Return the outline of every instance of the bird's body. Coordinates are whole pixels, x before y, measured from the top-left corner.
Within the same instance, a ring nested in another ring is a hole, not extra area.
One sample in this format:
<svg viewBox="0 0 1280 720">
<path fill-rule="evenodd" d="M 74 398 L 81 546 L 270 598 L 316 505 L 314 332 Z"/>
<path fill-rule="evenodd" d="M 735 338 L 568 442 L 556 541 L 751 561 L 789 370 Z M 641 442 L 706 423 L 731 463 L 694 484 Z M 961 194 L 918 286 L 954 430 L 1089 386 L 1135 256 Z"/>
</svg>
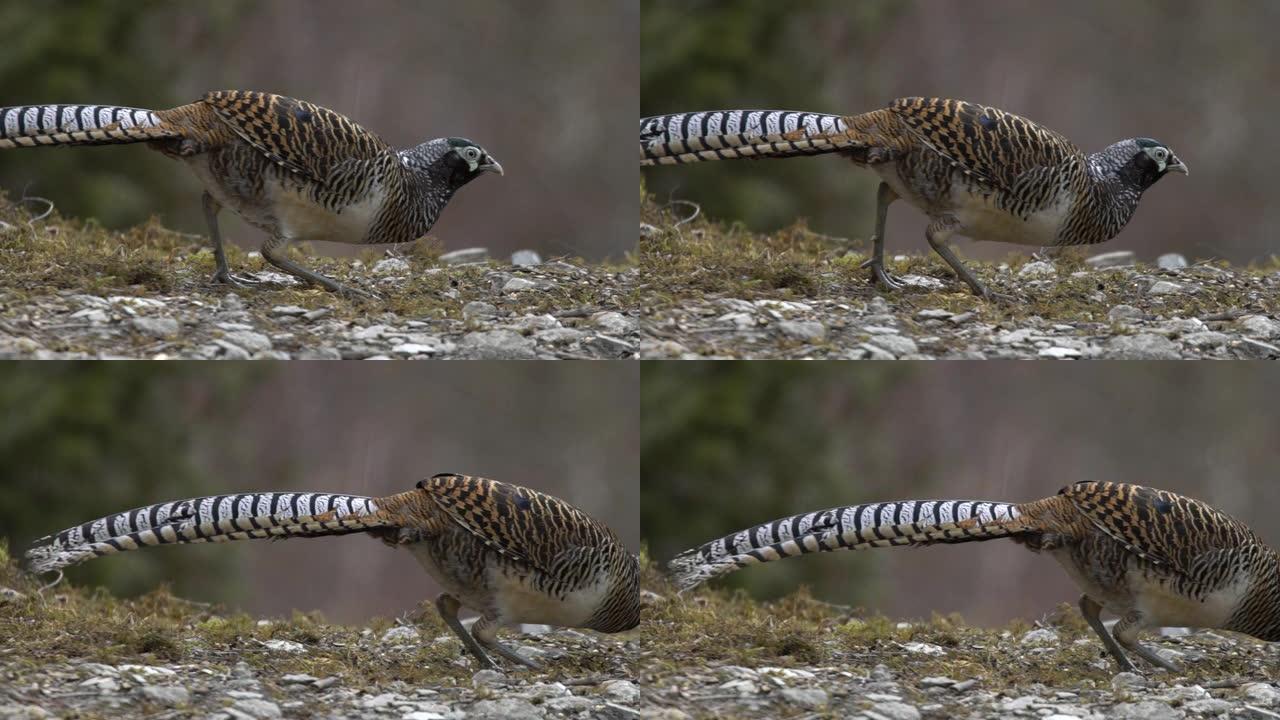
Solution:
<svg viewBox="0 0 1280 720">
<path fill-rule="evenodd" d="M 530 664 L 496 640 L 497 628 L 526 622 L 616 632 L 632 629 L 639 621 L 638 563 L 607 526 L 557 498 L 522 487 L 469 476 L 437 475 L 408 492 L 381 498 L 315 493 L 243 493 L 161 503 L 90 521 L 36 541 L 24 557 L 31 572 L 49 572 L 93 558 L 150 545 L 264 538 L 309 537 L 367 532 L 394 546 L 405 546 L 445 591 L 435 602 L 446 622 L 482 664 L 490 663 L 484 651 L 490 649 L 513 661 Z M 456 619 L 459 606 L 471 607 L 481 615 L 469 634 Z"/>
<path fill-rule="evenodd" d="M 848 506 L 776 520 L 727 536 L 683 553 L 669 563 L 676 583 L 684 588 L 748 565 L 812 552 L 892 546 L 971 542 L 1006 537 L 1055 558 L 1081 590 L 1081 612 L 1123 669 L 1133 668 L 1123 651 L 1131 651 L 1153 663 L 1173 670 L 1177 667 L 1137 642 L 1139 633 L 1146 628 L 1177 626 L 1217 628 L 1242 632 L 1266 641 L 1280 641 L 1280 556 L 1242 523 L 1200 501 L 1161 490 L 1119 483 L 1082 482 L 1065 488 L 1056 496 L 1023 504 L 983 501 L 904 501 Z M 1102 608 L 1121 618 L 1110 634 L 1097 615 Z"/>
<path fill-rule="evenodd" d="M 1060 134 L 1019 116 L 991 107 L 957 100 L 903 98 L 882 109 L 854 116 L 789 111 L 739 110 L 673 114 L 641 119 L 641 165 L 663 165 L 722 159 L 782 157 L 836 153 L 874 171 L 881 178 L 871 267 L 877 280 L 892 288 L 899 285 L 883 268 L 885 214 L 889 204 L 900 197 L 926 213 L 932 220 L 926 235 L 931 245 L 979 295 L 987 291 L 954 255 L 946 241 L 951 235 L 1037 246 L 1058 246 L 1101 243 L 1117 235 L 1134 213 L 1143 191 L 1167 172 L 1187 170 L 1168 148 L 1146 137 L 1123 141 L 1088 156 Z"/>
<path fill-rule="evenodd" d="M 291 261 L 284 252 L 289 242 L 306 240 L 361 244 L 405 243 L 424 236 L 457 190 L 483 172 L 501 172 L 501 167 L 480 146 L 463 138 L 441 138 L 398 152 L 375 135 L 339 113 L 290 97 L 257 92 L 222 91 L 209 93 L 200 101 L 168 110 L 154 111 L 110 106 L 46 105 L 0 108 L 0 149 L 49 145 L 88 145 L 145 142 L 167 155 L 185 161 L 205 188 L 205 209 L 218 265 L 216 281 L 236 283 L 228 268 L 215 218 L 219 208 L 228 207 L 270 236 L 262 251 L 268 261 L 289 273 L 339 292 L 346 288 Z"/>
</svg>

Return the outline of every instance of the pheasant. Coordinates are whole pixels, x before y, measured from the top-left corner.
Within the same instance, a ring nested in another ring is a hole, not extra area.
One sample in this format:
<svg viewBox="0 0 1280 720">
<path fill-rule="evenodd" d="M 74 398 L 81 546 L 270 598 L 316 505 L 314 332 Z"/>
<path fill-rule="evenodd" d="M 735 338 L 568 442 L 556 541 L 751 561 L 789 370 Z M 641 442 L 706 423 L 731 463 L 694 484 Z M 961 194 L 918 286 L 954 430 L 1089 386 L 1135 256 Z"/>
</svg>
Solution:
<svg viewBox="0 0 1280 720">
<path fill-rule="evenodd" d="M 1056 496 L 1022 504 L 961 500 L 899 501 L 847 506 L 783 518 L 734 533 L 684 552 L 668 563 L 675 582 L 682 590 L 745 566 L 816 552 L 893 546 L 972 542 L 1008 537 L 1032 550 L 1052 554 L 1082 591 L 1078 607 L 1121 670 L 1134 670 L 1125 649 L 1156 666 L 1178 672 L 1178 665 L 1138 642 L 1141 631 L 1166 625 L 1230 629 L 1267 641 L 1280 641 L 1280 556 L 1244 524 L 1200 501 L 1162 490 L 1122 483 L 1080 482 L 1063 488 Z M 1119 616 L 1112 635 L 1099 620 L 1103 608 Z"/>
<path fill-rule="evenodd" d="M 441 617 L 483 668 L 493 668 L 486 648 L 516 664 L 539 667 L 497 640 L 498 628 L 526 622 L 584 628 L 610 633 L 632 629 L 639 623 L 639 564 L 607 526 L 560 499 L 524 487 L 476 477 L 443 473 L 417 483 L 417 489 L 381 498 L 310 492 L 257 492 L 211 496 L 155 504 L 89 521 L 35 541 L 24 557 L 27 570 L 42 574 L 98 557 L 152 545 L 369 533 L 390 545 L 407 547 L 444 590 L 434 601 Z M 469 633 L 457 618 L 461 605 L 481 613 Z"/>
<path fill-rule="evenodd" d="M 739 158 L 791 157 L 835 152 L 875 171 L 880 178 L 872 256 L 863 266 L 871 269 L 873 280 L 892 290 L 903 286 L 884 267 L 885 221 L 889 205 L 900 197 L 925 212 L 931 220 L 925 235 L 931 247 L 978 296 L 994 297 L 954 253 L 948 242 L 952 235 L 1037 246 L 1063 246 L 1102 243 L 1116 236 L 1133 216 L 1143 192 L 1169 172 L 1187 174 L 1187 167 L 1166 144 L 1146 137 L 1123 140 L 1088 156 L 1060 134 L 1019 116 L 976 103 L 943 99 L 906 98 L 893 101 L 888 107 L 854 116 L 771 110 L 734 110 L 684 113 L 643 118 L 640 125 L 641 166 Z"/>
<path fill-rule="evenodd" d="M 273 265 L 287 273 L 335 292 L 365 295 L 292 261 L 285 252 L 290 241 L 307 240 L 363 244 L 412 242 L 427 233 L 456 191 L 486 171 L 502 174 L 502 166 L 474 141 L 456 137 L 439 138 L 399 151 L 343 115 L 311 103 L 279 95 L 246 91 L 209 92 L 197 102 L 162 111 L 99 105 L 31 105 L 0 108 L 0 149 L 52 145 L 95 145 L 146 142 L 151 147 L 188 164 L 204 186 L 203 207 L 215 255 L 214 282 L 241 285 L 252 282 L 231 274 L 217 223 L 217 214 L 224 205 L 270 235 L 261 248 L 262 255 Z"/>
</svg>

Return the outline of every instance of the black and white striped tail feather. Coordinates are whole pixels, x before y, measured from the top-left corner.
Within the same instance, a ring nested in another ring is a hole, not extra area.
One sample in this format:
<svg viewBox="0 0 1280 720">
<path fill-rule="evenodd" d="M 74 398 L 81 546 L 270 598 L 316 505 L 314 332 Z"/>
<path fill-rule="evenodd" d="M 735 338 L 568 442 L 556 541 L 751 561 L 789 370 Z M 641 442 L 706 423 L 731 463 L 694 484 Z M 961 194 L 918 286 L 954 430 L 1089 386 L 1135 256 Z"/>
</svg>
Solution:
<svg viewBox="0 0 1280 720">
<path fill-rule="evenodd" d="M 156 545 L 183 543 L 216 542 L 245 539 L 337 535 L 363 531 L 388 524 L 373 498 L 339 494 L 262 492 L 221 495 L 164 502 L 110 515 L 68 528 L 35 541 L 25 554 L 25 566 L 34 573 L 49 572 L 101 556 Z"/>
<path fill-rule="evenodd" d="M 59 104 L 17 106 L 0 108 L 0 149 L 18 147 L 65 144 L 87 145 L 138 142 L 173 136 L 172 131 L 164 129 L 162 121 L 150 110 L 115 106 Z"/>
<path fill-rule="evenodd" d="M 734 533 L 682 553 L 667 564 L 673 580 L 680 589 L 689 589 L 713 578 L 747 566 L 810 553 L 844 549 L 859 550 L 879 547 L 967 542 L 1002 537 L 1019 532 L 1017 505 L 1001 502 L 960 500 L 926 500 L 872 503 L 834 508 L 782 518 Z M 957 523 L 975 518 L 977 524 L 962 526 Z"/>
<path fill-rule="evenodd" d="M 845 132 L 847 126 L 842 116 L 808 112 L 768 110 L 727 110 L 683 113 L 642 118 L 640 127 L 641 165 L 675 164 L 708 160 L 763 157 L 783 157 L 817 154 L 837 151 L 843 147 L 839 141 L 828 136 Z M 799 138 L 791 134 L 802 130 L 805 137 Z"/>
</svg>

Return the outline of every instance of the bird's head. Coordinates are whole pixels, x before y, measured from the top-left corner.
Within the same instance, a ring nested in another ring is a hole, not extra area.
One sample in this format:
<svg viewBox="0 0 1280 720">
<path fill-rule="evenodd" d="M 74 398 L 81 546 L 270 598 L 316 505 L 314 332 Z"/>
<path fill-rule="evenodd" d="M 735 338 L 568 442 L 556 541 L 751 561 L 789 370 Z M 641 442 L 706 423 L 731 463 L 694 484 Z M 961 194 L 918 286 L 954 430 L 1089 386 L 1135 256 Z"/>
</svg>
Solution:
<svg viewBox="0 0 1280 720">
<path fill-rule="evenodd" d="M 459 188 L 482 174 L 491 172 L 503 175 L 503 168 L 482 146 L 466 138 L 450 137 L 433 140 L 401 153 L 402 162 L 412 170 L 425 171 L 442 178 L 454 189 Z"/>
<path fill-rule="evenodd" d="M 1136 186 L 1138 190 L 1144 190 L 1154 185 L 1157 181 L 1170 172 L 1188 174 L 1187 166 L 1180 160 L 1168 146 L 1154 139 L 1139 137 L 1118 142 L 1097 154 L 1102 169 L 1118 175 L 1128 183 Z"/>
</svg>

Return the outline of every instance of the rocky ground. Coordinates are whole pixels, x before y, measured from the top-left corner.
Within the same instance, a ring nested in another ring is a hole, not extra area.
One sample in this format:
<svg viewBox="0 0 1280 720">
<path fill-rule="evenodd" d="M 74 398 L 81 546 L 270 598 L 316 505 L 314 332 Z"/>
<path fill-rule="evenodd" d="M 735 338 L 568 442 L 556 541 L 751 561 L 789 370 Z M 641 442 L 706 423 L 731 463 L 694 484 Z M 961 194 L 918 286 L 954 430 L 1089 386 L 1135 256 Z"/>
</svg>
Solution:
<svg viewBox="0 0 1280 720">
<path fill-rule="evenodd" d="M 977 720 L 1019 718 L 1054 720 L 1153 720 L 1213 718 L 1280 718 L 1280 646 L 1229 633 L 1167 630 L 1167 636 L 1149 638 L 1150 643 L 1185 667 L 1180 674 L 1143 667 L 1140 674 L 1119 671 L 1073 606 L 1063 605 L 1033 624 L 1015 623 L 1003 628 L 974 628 L 953 616 L 903 622 L 816 601 L 802 591 L 772 604 L 760 604 L 739 593 L 699 590 L 681 597 L 651 571 L 646 581 L 649 612 L 643 636 L 643 653 L 633 672 L 642 689 L 641 714 L 646 717 L 680 720 L 691 718 L 780 718 L 874 720 Z"/>
<path fill-rule="evenodd" d="M 639 278 L 636 268 L 600 266 L 569 259 L 544 260 L 532 251 L 520 251 L 508 259 L 492 259 L 481 247 L 445 253 L 425 240 L 395 254 L 371 251 L 359 259 L 308 257 L 303 262 L 320 272 L 375 296 L 371 299 L 342 297 L 304 284 L 275 271 L 255 253 L 231 252 L 233 270 L 263 282 L 261 287 L 235 288 L 210 285 L 214 259 L 202 238 L 171 232 L 153 223 L 118 233 L 52 215 L 31 215 L 24 204 L 6 203 L 0 196 L 0 358 L 77 359 L 83 358 L 284 359 L 624 359 L 638 356 L 639 326 L 631 296 Z"/>
<path fill-rule="evenodd" d="M 889 269 L 909 285 L 903 290 L 886 293 L 868 282 L 864 253 L 849 250 L 849 242 L 813 234 L 801 225 L 767 237 L 699 220 L 680 221 L 667 210 L 645 205 L 640 244 L 643 285 L 640 353 L 645 358 L 985 359 L 990 358 L 1101 359 L 1280 359 L 1280 264 L 1243 268 L 1220 263 L 1191 263 L 1177 253 L 1161 256 L 1151 266 L 1138 262 L 1131 251 L 1111 251 L 1087 257 L 1074 250 L 1043 258 L 1017 257 L 1001 263 L 966 262 L 988 287 L 1011 298 L 1002 302 L 978 299 L 935 257 L 897 256 Z"/>
<path fill-rule="evenodd" d="M 127 602 L 65 586 L 41 592 L 10 569 L 0 585 L 0 720 L 132 718 L 226 720 L 273 720 L 277 718 L 456 720 L 630 719 L 640 717 L 640 692 L 628 669 L 640 650 L 636 633 L 605 635 L 533 626 L 507 637 L 525 655 L 541 662 L 545 670 L 480 670 L 431 611 L 397 623 L 382 620 L 363 628 L 338 627 L 309 616 L 270 620 L 228 614 L 158 592 Z"/>
</svg>

